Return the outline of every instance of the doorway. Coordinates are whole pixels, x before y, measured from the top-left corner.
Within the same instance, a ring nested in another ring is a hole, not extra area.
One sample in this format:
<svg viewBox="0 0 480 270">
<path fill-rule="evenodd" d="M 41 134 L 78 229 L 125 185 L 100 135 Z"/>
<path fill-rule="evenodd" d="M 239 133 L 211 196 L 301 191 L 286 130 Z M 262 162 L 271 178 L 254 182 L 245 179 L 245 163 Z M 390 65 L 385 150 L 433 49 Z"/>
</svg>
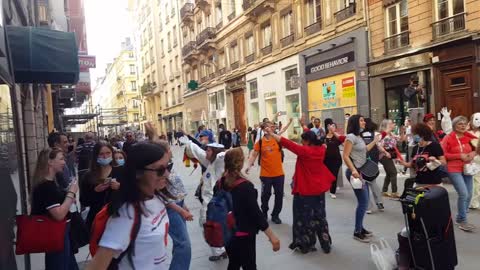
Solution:
<svg viewBox="0 0 480 270">
<path fill-rule="evenodd" d="M 452 110 L 452 117 L 462 115 L 468 117 L 473 113 L 473 108 L 472 77 L 473 77 L 471 65 L 467 66 L 450 69 L 445 69 L 440 71 L 441 85 L 440 90 L 442 94 L 443 100 L 442 104 Z"/>
<path fill-rule="evenodd" d="M 233 126 L 239 129 L 241 134 L 241 143 L 246 143 L 246 133 L 247 129 L 246 125 L 245 106 L 245 100 L 244 93 L 245 95 L 245 90 L 241 90 L 231 93 L 233 94 L 234 114 L 235 125 Z"/>
</svg>

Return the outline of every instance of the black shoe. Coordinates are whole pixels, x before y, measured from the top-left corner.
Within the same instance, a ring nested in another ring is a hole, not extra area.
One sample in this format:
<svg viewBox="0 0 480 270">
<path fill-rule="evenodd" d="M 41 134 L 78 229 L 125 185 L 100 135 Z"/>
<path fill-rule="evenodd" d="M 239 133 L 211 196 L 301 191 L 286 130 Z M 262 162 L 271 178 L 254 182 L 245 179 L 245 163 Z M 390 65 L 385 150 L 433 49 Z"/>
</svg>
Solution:
<svg viewBox="0 0 480 270">
<path fill-rule="evenodd" d="M 316 252 L 317 250 L 317 248 L 313 246 L 311 247 L 299 247 L 300 251 L 302 254 L 306 254 L 310 252 Z"/>
<path fill-rule="evenodd" d="M 385 208 L 384 207 L 383 203 L 378 203 L 377 206 L 378 210 L 382 212 L 383 212 Z"/>
<path fill-rule="evenodd" d="M 282 223 L 281 219 L 277 216 L 272 216 L 271 220 L 272 220 L 273 223 L 278 224 L 282 224 Z"/>
<path fill-rule="evenodd" d="M 331 244 L 327 242 L 325 243 L 321 243 L 321 247 L 325 254 L 329 254 L 331 250 Z"/>
<path fill-rule="evenodd" d="M 372 237 L 373 235 L 373 233 L 363 228 L 361 232 L 361 233 L 367 237 Z"/>
<path fill-rule="evenodd" d="M 370 239 L 366 236 L 360 232 L 356 232 L 355 234 L 354 232 L 353 238 L 358 241 L 365 243 L 369 243 L 370 241 Z"/>
<path fill-rule="evenodd" d="M 218 256 L 211 256 L 209 257 L 209 261 L 215 262 L 216 261 L 222 260 L 223 259 L 227 259 L 228 257 L 227 253 L 225 251 L 224 253 Z"/>
</svg>

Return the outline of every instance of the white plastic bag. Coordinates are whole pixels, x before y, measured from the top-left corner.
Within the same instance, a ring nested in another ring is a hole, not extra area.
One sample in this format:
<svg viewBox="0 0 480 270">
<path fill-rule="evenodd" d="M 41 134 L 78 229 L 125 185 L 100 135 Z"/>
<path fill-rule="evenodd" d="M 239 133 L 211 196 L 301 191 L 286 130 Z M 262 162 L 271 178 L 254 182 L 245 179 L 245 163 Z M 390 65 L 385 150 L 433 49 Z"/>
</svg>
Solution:
<svg viewBox="0 0 480 270">
<path fill-rule="evenodd" d="M 351 186 L 352 184 L 353 189 L 362 189 L 363 187 L 363 182 L 360 178 L 356 178 L 352 176 L 351 176 L 350 180 Z"/>
<path fill-rule="evenodd" d="M 378 245 L 376 244 L 371 244 L 370 249 L 371 247 L 371 256 L 377 270 L 392 270 L 397 268 L 397 263 L 394 251 L 385 239 L 381 238 Z"/>
</svg>

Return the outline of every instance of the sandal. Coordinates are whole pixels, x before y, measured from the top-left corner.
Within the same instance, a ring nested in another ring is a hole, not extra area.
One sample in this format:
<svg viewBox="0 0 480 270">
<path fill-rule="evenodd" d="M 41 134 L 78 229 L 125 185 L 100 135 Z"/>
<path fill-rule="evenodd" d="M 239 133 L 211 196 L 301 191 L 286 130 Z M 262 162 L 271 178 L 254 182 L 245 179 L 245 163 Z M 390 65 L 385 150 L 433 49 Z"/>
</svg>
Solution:
<svg viewBox="0 0 480 270">
<path fill-rule="evenodd" d="M 225 251 L 224 253 L 218 256 L 211 256 L 209 257 L 209 261 L 213 262 L 218 261 L 223 259 L 227 259 L 228 257 L 227 253 Z"/>
</svg>

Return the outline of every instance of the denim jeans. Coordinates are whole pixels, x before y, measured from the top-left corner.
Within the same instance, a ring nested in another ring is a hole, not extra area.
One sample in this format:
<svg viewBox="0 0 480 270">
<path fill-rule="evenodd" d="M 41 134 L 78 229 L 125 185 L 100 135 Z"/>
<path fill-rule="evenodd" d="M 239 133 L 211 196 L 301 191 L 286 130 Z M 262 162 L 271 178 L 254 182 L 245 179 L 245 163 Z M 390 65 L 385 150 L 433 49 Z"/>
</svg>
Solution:
<svg viewBox="0 0 480 270">
<path fill-rule="evenodd" d="M 472 198 L 473 188 L 473 177 L 468 175 L 464 175 L 463 173 L 449 173 L 450 180 L 451 180 L 458 195 L 458 199 L 457 206 L 458 211 L 456 219 L 457 222 L 467 222 L 467 210 L 470 204 Z"/>
<path fill-rule="evenodd" d="M 67 223 L 65 234 L 64 243 L 64 247 L 63 251 L 52 253 L 45 253 L 45 265 L 46 269 L 51 270 L 79 270 L 73 251 L 71 250 L 70 239 L 70 223 Z"/>
<path fill-rule="evenodd" d="M 357 199 L 357 205 L 355 217 L 355 231 L 353 232 L 361 232 L 364 227 L 363 226 L 363 220 L 365 215 L 368 208 L 369 200 L 369 189 L 367 184 L 364 184 L 362 188 L 363 189 L 353 189 L 355 195 Z M 349 181 L 352 173 L 348 168 L 346 171 L 346 176 Z"/>
<path fill-rule="evenodd" d="M 191 245 L 185 219 L 176 211 L 167 207 L 167 211 L 169 219 L 169 236 L 172 238 L 173 244 L 172 258 L 169 270 L 180 270 L 189 269 L 191 260 Z M 182 200 L 181 202 L 177 202 L 177 206 L 183 207 L 184 203 Z"/>
</svg>

